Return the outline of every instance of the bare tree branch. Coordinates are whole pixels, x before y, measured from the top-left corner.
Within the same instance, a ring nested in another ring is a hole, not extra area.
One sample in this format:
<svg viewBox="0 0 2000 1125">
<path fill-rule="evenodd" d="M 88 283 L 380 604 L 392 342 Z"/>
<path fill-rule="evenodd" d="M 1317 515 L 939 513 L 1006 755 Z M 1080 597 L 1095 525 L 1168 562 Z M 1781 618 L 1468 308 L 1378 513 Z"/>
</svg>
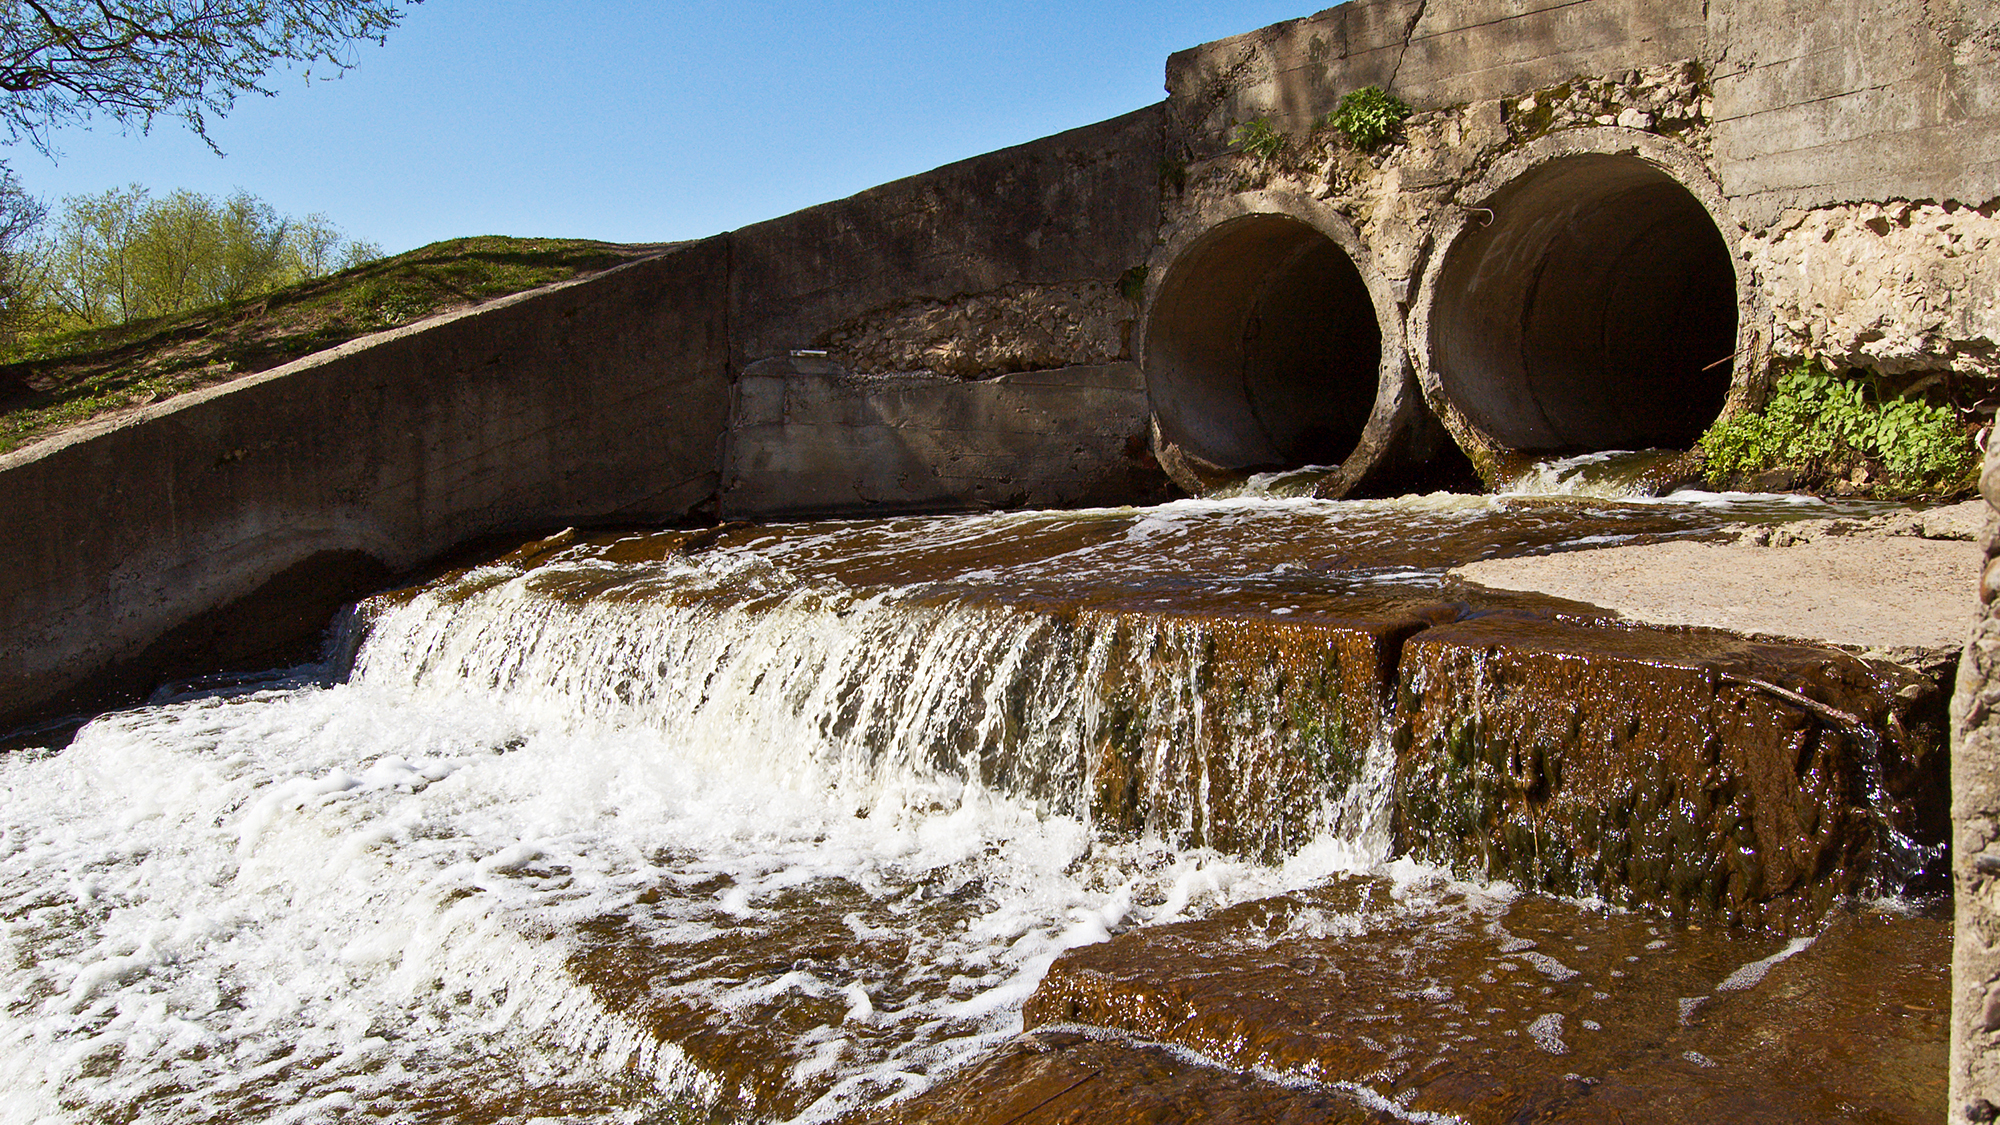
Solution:
<svg viewBox="0 0 2000 1125">
<path fill-rule="evenodd" d="M 210 117 L 227 114 L 240 94 L 272 94 L 261 82 L 270 69 L 287 65 L 328 66 L 341 71 L 353 66 L 352 47 L 361 41 L 381 42 L 413 0 L 0 0 L 0 119 L 10 143 L 24 140 L 47 154 L 54 130 L 102 115 L 145 132 L 159 115 L 178 118 L 214 148 L 206 127 Z"/>
</svg>

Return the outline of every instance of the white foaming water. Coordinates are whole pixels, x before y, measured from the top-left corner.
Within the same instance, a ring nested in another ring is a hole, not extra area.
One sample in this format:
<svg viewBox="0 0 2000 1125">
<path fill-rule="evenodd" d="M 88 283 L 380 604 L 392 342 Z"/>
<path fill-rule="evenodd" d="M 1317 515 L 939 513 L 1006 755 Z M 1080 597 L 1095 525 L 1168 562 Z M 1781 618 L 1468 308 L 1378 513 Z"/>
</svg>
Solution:
<svg viewBox="0 0 2000 1125">
<path fill-rule="evenodd" d="M 1198 621 L 1136 615 L 1113 627 L 1073 607 L 1033 613 L 975 593 L 998 588 L 1061 601 L 1079 581 L 1122 583 L 1130 605 L 1207 595 L 1307 613 L 1355 583 L 1435 582 L 1469 528 L 1540 526 L 1532 503 L 1437 495 L 1392 502 L 1188 501 L 1147 509 L 887 521 L 780 530 L 692 555 L 615 563 L 616 549 L 582 543 L 529 570 L 497 563 L 376 611 L 350 682 L 187 700 L 100 718 L 59 755 L 0 757 L 0 1121 L 425 1120 L 462 1112 L 493 1120 L 638 1120 L 687 1102 L 813 1120 L 926 1084 L 1022 1027 L 1021 1006 L 1060 951 L 1137 926 L 1170 922 L 1351 871 L 1375 870 L 1401 889 L 1436 874 L 1384 860 L 1389 747 L 1377 737 L 1351 790 L 1298 810 L 1288 858 L 1269 866 L 1184 846 L 1214 819 L 1207 762 L 1187 756 L 1214 722 L 1251 747 L 1264 735 L 1190 690 L 1209 635 Z M 1130 741 L 1148 832 L 1134 839 L 1089 824 L 1092 752 L 1112 729 Z M 1149 702 L 1142 719 L 1107 713 L 1107 683 Z M 1327 913 L 1299 925 L 1336 938 L 1355 923 Z M 705 1053 L 690 1027 L 743 1035 Z M 1656 533 L 1697 531 L 1714 521 L 1673 516 Z M 732 1052 L 755 1061 L 762 1077 L 730 1072 Z M 1321 558 L 1352 551 L 1339 573 L 1313 569 Z"/>
<path fill-rule="evenodd" d="M 678 1004 L 723 1018 L 805 1010 L 811 1018 L 776 1045 L 771 1066 L 804 1093 L 791 1108 L 808 1121 L 923 1084 L 1021 1028 L 1020 1007 L 1059 951 L 1137 925 L 1178 919 L 1378 862 L 1381 850 L 1362 834 L 1321 840 L 1278 868 L 1143 839 L 1105 840 L 1085 824 L 1083 744 L 1094 702 L 1067 682 L 1103 664 L 1106 643 L 1048 617 L 798 587 L 756 556 L 701 557 L 619 574 L 584 553 L 551 574 L 490 566 L 379 614 L 349 683 L 187 701 L 100 718 L 60 754 L 0 759 L 0 1117 L 12 1122 L 130 1117 L 151 1121 L 420 1119 L 445 1107 L 492 1106 L 496 1119 L 636 1120 L 666 1104 L 744 1100 L 744 1090 L 652 1029 L 649 1013 Z M 721 967 L 674 953 L 819 924 L 815 900 L 845 895 L 839 923 L 855 940 L 908 948 L 907 957 L 764 964 L 749 954 Z M 636 998 L 590 979 L 582 927 L 612 917 L 631 924 L 636 944 L 692 969 Z M 600 573 L 611 593 L 581 597 L 578 582 Z"/>
</svg>

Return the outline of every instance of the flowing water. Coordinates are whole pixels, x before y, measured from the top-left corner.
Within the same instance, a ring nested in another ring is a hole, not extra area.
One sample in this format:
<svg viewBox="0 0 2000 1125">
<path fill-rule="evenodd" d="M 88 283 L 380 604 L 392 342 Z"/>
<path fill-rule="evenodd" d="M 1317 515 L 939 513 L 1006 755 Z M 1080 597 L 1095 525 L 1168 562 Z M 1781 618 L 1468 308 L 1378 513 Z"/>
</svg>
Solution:
<svg viewBox="0 0 2000 1125">
<path fill-rule="evenodd" d="M 1704 496 L 1640 503 L 1501 495 L 1325 503 L 1252 488 L 1236 498 L 1133 509 L 941 517 L 559 537 L 356 608 L 323 667 L 176 696 L 92 721 L 61 751 L 18 751 L 0 761 L 0 1118 L 9 1121 L 536 1121 L 826 1120 L 934 1085 L 1020 1033 L 1025 1007 L 1063 952 L 1361 878 L 1410 910 L 1485 919 L 1516 892 L 1393 854 L 1410 801 L 1396 792 L 1399 655 L 1404 639 L 1439 622 L 1524 611 L 1511 603 L 1471 604 L 1442 574 L 1459 561 L 1588 545 L 1721 535 L 1732 521 L 1828 514 L 1791 498 Z M 1446 1121 L 1366 1075 L 1330 1085 L 1375 1112 Z M 1706 952 L 1701 972 L 1769 957 L 1784 935 Z M 1588 619 L 1578 607 L 1534 607 L 1535 621 Z M 1888 794 L 1863 813 L 1901 817 Z"/>
</svg>

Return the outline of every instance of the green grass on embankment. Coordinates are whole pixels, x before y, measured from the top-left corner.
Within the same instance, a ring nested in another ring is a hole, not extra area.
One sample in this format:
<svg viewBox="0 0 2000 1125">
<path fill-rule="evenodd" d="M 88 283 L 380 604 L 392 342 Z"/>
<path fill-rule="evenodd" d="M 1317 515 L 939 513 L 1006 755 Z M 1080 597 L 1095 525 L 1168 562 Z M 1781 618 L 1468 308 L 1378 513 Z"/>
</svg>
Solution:
<svg viewBox="0 0 2000 1125">
<path fill-rule="evenodd" d="M 0 357 L 0 454 L 100 416 L 270 369 L 362 336 L 403 325 L 443 312 L 609 268 L 658 249 L 574 239 L 532 239 L 486 236 L 448 240 L 245 300 L 161 318 L 71 332 L 26 341 Z"/>
</svg>

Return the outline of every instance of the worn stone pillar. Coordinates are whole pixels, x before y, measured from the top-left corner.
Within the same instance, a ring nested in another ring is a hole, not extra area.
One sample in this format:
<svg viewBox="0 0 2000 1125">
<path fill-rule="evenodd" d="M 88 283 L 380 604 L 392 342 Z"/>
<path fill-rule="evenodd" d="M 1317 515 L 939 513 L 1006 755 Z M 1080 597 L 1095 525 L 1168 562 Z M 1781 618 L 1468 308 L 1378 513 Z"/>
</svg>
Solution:
<svg viewBox="0 0 2000 1125">
<path fill-rule="evenodd" d="M 1953 729 L 1952 777 L 1954 840 L 1955 927 L 1949 1121 L 1985 1123 L 2000 1119 L 2000 598 L 2000 535 L 1996 535 L 1995 511 L 1989 511 L 1983 540 L 1986 562 L 1979 585 L 1980 615 L 1963 655 L 1952 711 Z M 1980 488 L 1991 509 L 2000 509 L 2000 441 L 1989 444 Z"/>
</svg>

